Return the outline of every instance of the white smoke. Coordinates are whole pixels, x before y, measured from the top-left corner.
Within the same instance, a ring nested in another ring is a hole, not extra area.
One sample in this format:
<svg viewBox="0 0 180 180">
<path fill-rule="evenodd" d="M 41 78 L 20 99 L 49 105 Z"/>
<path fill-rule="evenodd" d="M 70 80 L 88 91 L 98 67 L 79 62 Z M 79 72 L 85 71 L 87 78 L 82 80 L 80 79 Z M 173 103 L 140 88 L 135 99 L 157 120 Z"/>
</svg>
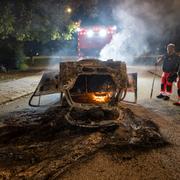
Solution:
<svg viewBox="0 0 180 180">
<path fill-rule="evenodd" d="M 161 41 L 162 41 L 165 36 L 167 37 L 175 33 L 175 28 L 180 24 L 178 20 L 180 13 L 179 9 L 180 9 L 180 0 L 172 0 L 171 2 L 168 0 L 151 1 L 137 0 L 125 0 L 119 3 L 113 11 L 114 17 L 117 21 L 118 25 L 121 30 L 114 35 L 110 43 L 103 48 L 100 53 L 100 58 L 104 60 L 109 59 L 122 60 L 128 63 L 132 62 L 134 58 L 145 54 L 149 52 L 149 42 L 152 38 Z"/>
<path fill-rule="evenodd" d="M 108 44 L 101 50 L 100 55 L 101 59 L 110 59 L 121 60 L 129 62 L 132 62 L 133 58 L 134 57 L 144 53 L 148 51 L 148 48 L 145 37 L 146 33 L 146 28 L 145 30 L 144 24 L 141 20 L 132 16 L 126 12 L 121 10 L 122 11 L 118 13 L 118 16 L 120 20 L 122 28 L 122 30 L 114 35 L 110 43 Z"/>
</svg>

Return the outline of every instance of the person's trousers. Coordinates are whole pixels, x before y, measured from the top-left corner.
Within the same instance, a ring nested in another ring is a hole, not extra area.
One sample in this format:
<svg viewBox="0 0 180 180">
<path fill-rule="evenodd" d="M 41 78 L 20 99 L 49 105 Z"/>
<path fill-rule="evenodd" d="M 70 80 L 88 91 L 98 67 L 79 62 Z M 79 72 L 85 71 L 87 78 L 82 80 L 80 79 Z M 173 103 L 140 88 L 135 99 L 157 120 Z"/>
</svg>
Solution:
<svg viewBox="0 0 180 180">
<path fill-rule="evenodd" d="M 171 93 L 172 95 L 172 87 L 173 83 L 168 81 L 168 79 L 170 75 L 170 73 L 163 72 L 162 76 L 161 77 L 161 93 L 160 91 L 161 94 L 169 96 Z"/>
<path fill-rule="evenodd" d="M 180 101 L 180 75 L 178 78 L 177 85 L 177 90 L 178 98 Z"/>
</svg>

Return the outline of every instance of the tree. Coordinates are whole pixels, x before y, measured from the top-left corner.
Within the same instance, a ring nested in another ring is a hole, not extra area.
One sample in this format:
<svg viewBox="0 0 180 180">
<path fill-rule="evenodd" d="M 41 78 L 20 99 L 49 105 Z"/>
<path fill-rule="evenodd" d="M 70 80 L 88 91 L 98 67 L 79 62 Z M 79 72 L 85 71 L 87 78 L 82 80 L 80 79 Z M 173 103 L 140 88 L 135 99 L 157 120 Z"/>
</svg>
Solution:
<svg viewBox="0 0 180 180">
<path fill-rule="evenodd" d="M 0 62 L 4 64 L 8 64 L 7 61 L 12 61 L 13 58 L 16 65 L 21 64 L 19 63 L 24 61 L 21 59 L 25 56 L 22 55 L 23 41 L 32 41 L 47 42 L 51 40 L 59 40 L 61 39 L 70 40 L 76 28 L 76 23 L 71 20 L 72 13 L 68 13 L 66 10 L 67 6 L 71 6 L 71 1 L 65 0 L 32 0 L 28 1 L 24 0 L 0 0 L 0 42 L 1 40 L 0 47 L 0 56 L 5 58 L 3 58 L 5 62 Z M 14 57 L 10 57 L 6 58 L 7 54 L 6 52 L 13 52 L 9 54 Z M 1 50 L 5 48 L 7 51 Z M 11 45 L 13 41 L 13 46 Z"/>
<path fill-rule="evenodd" d="M 71 13 L 68 14 L 65 10 L 68 4 L 70 4 L 69 1 L 47 0 L 42 1 L 40 0 L 24 1 L 26 0 L 7 1 L 0 2 L 0 39 L 5 39 L 11 37 L 13 37 L 20 41 L 28 40 L 32 40 L 45 41 L 57 39 L 70 39 L 72 34 L 75 29 L 75 23 L 71 19 Z"/>
</svg>

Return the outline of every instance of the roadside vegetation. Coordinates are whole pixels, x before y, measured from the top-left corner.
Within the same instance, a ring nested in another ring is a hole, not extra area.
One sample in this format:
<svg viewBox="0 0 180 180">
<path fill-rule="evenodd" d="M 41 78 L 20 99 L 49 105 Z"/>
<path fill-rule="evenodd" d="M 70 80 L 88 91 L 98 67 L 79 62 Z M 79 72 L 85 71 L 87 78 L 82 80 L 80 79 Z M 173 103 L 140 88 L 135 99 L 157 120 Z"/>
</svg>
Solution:
<svg viewBox="0 0 180 180">
<path fill-rule="evenodd" d="M 42 1 L 38 0 L 30 1 L 13 1 L 7 0 L 0 2 L 0 66 L 4 67 L 8 70 L 27 70 L 28 64 L 25 57 L 24 46 L 27 41 L 32 42 L 37 42 L 46 43 L 50 41 L 57 40 L 63 40 L 67 41 L 73 38 L 73 34 L 78 24 L 72 20 L 72 13 L 68 13 L 66 10 L 72 2 L 70 1 L 57 1 L 48 0 Z M 32 57 L 35 54 L 31 54 Z"/>
</svg>

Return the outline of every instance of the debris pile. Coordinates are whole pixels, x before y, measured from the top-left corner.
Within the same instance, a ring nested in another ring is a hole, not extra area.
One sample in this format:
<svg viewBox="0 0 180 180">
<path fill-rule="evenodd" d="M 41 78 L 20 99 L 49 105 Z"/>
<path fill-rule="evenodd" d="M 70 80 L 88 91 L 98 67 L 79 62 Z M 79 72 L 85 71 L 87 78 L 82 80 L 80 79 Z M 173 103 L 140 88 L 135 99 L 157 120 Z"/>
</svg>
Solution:
<svg viewBox="0 0 180 180">
<path fill-rule="evenodd" d="M 79 163 L 86 160 L 100 150 L 106 149 L 107 146 L 116 147 L 120 150 L 124 147 L 131 146 L 137 146 L 142 147 L 147 146 L 151 148 L 164 145 L 165 141 L 162 136 L 157 125 L 149 119 L 143 119 L 135 114 L 128 108 L 119 107 L 121 114 L 121 120 L 118 127 L 110 128 L 100 128 L 92 129 L 76 127 L 68 124 L 64 117 L 68 110 L 68 109 L 60 107 L 52 107 L 44 113 L 28 112 L 25 111 L 13 114 L 5 119 L 3 125 L 0 130 L 0 178 L 9 179 L 13 177 L 20 178 L 45 179 L 50 178 L 54 179 L 58 178 L 68 169 L 77 163 Z M 92 109 L 86 112 L 78 113 L 77 109 L 71 112 L 74 113 L 74 117 L 85 119 L 88 121 L 93 119 L 97 121 L 104 118 L 112 118 L 118 116 L 116 111 L 110 113 L 101 109 Z"/>
</svg>

